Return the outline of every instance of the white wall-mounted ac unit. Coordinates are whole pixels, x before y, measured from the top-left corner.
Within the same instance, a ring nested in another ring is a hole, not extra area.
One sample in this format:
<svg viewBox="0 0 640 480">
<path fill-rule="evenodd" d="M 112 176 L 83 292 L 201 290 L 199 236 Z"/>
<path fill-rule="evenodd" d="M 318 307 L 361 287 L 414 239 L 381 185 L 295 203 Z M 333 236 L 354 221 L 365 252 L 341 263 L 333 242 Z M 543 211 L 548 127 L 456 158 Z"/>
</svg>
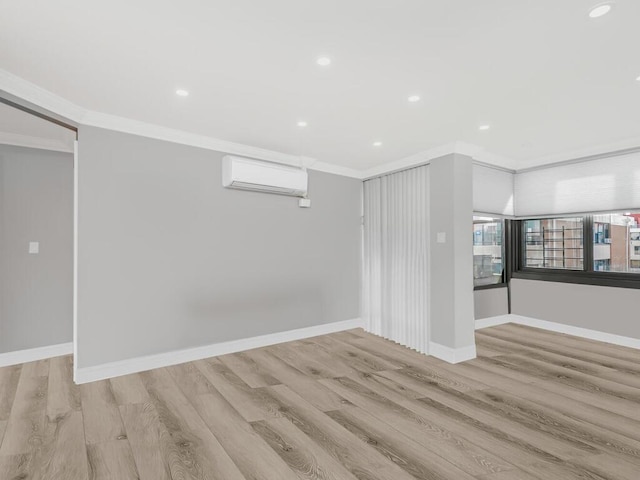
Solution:
<svg viewBox="0 0 640 480">
<path fill-rule="evenodd" d="M 307 195 L 308 181 L 307 170 L 291 166 L 230 155 L 225 155 L 222 160 L 223 165 L 222 172 L 222 182 L 224 187 L 265 192 L 293 196 L 303 197 Z"/>
</svg>

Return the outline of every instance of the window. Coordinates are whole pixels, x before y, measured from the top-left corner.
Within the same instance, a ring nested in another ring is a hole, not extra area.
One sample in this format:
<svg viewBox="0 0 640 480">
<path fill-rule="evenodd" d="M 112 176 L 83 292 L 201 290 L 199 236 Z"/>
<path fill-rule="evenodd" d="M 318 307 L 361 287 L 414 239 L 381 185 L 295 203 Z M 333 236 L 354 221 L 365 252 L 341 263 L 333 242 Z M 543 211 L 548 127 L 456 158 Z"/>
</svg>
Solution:
<svg viewBox="0 0 640 480">
<path fill-rule="evenodd" d="M 473 248 L 474 270 L 474 286 L 482 286 L 503 283 L 503 273 L 504 269 L 503 264 L 503 220 L 491 217 L 479 217 L 475 216 L 473 223 Z"/>
<path fill-rule="evenodd" d="M 523 266 L 530 268 L 563 269 L 570 270 L 584 270 L 583 220 L 580 216 L 573 218 L 558 218 L 527 220 L 523 221 L 524 251 Z"/>
<path fill-rule="evenodd" d="M 601 213 L 561 218 L 544 218 L 514 221 L 510 225 L 508 238 L 510 238 L 506 257 L 514 268 L 505 274 L 507 278 L 516 278 L 640 289 L 640 211 L 636 212 Z"/>
<path fill-rule="evenodd" d="M 621 213 L 599 214 L 593 216 L 593 270 L 597 272 L 611 272 L 640 273 L 640 213 Z"/>
</svg>

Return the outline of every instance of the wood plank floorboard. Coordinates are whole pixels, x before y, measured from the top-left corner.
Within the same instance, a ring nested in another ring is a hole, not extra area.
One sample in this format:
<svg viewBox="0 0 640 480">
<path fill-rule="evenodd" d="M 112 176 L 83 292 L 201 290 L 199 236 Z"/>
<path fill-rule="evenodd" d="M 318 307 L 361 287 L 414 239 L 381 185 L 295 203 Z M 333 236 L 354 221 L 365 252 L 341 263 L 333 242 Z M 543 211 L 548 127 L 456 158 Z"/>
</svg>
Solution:
<svg viewBox="0 0 640 480">
<path fill-rule="evenodd" d="M 503 340 L 502 346 L 506 345 L 511 349 L 516 348 L 515 354 L 524 354 L 526 350 L 518 347 L 522 346 L 545 352 L 555 353 L 569 359 L 576 359 L 597 364 L 604 367 L 608 367 L 632 375 L 640 375 L 640 365 L 638 361 L 638 351 L 630 355 L 632 358 L 625 354 L 623 359 L 607 355 L 600 349 L 589 350 L 590 344 L 584 345 L 580 348 L 576 348 L 573 343 L 562 342 L 563 338 L 555 341 L 547 338 L 538 338 L 521 333 L 517 334 L 504 330 L 503 326 L 479 330 L 476 334 L 477 342 L 497 349 L 501 347 L 498 342 L 490 343 L 490 339 Z M 608 346 L 611 344 L 602 344 Z"/>
<path fill-rule="evenodd" d="M 595 376 L 604 379 L 614 381 L 640 389 L 640 364 L 619 360 L 613 360 L 613 364 L 609 359 L 599 360 L 602 356 L 598 357 L 592 354 L 579 354 L 569 357 L 570 352 L 565 351 L 561 354 L 548 349 L 532 348 L 516 344 L 510 341 L 502 340 L 496 337 L 482 336 L 478 335 L 478 346 L 492 345 L 494 349 L 500 350 L 499 355 L 521 355 L 526 352 L 528 358 L 537 360 L 579 372 Z"/>
<path fill-rule="evenodd" d="M 119 408 L 133 455 L 141 480 L 171 480 L 171 465 L 163 457 L 165 453 L 162 448 L 164 442 L 163 437 L 167 431 L 161 424 L 157 410 L 152 403 L 126 403 Z"/>
<path fill-rule="evenodd" d="M 272 376 L 262 368 L 262 366 L 247 355 L 243 352 L 231 355 L 225 355 L 218 358 L 233 371 L 251 388 L 256 388 L 280 384 L 281 381 Z"/>
<path fill-rule="evenodd" d="M 63 416 L 72 411 L 81 411 L 81 401 L 80 388 L 73 383 L 73 364 L 72 357 L 68 356 L 63 356 L 50 359 L 48 384 L 47 419 L 50 422 L 54 422 L 59 416 Z"/>
<path fill-rule="evenodd" d="M 461 480 L 475 478 L 463 470 L 436 454 L 427 449 L 422 445 L 408 436 L 393 428 L 389 428 L 379 422 L 376 417 L 357 406 L 327 413 L 331 418 L 369 445 L 370 445 L 416 478 L 442 480 L 450 478 L 454 475 Z"/>
<path fill-rule="evenodd" d="M 346 378 L 342 378 L 324 382 L 346 396 L 355 404 L 362 409 L 373 413 L 389 431 L 397 429 L 435 454 L 439 455 L 469 474 L 476 475 L 514 468 L 510 464 L 469 441 L 467 437 L 458 431 L 453 431 L 443 424 L 415 413 L 405 406 L 397 404 L 369 389 Z"/>
<path fill-rule="evenodd" d="M 260 421 L 252 423 L 253 428 L 287 464 L 299 477 L 316 480 L 356 480 L 357 477 L 350 472 L 339 462 L 323 449 L 319 447 L 314 441 L 287 419 L 283 418 L 275 418 L 270 420 Z"/>
<path fill-rule="evenodd" d="M 175 382 L 167 369 L 158 369 L 140 374 L 159 415 L 159 421 L 167 431 L 168 435 L 163 435 L 164 447 L 173 459 L 173 469 L 188 473 L 187 478 L 208 479 L 222 479 L 239 480 L 244 478 L 240 471 L 215 435 L 208 427 L 193 405 L 192 399 L 188 398 Z"/>
<path fill-rule="evenodd" d="M 39 362 L 23 364 L 14 399 L 0 451 L 0 456 L 11 456 L 34 453 L 42 443 L 46 421 L 46 414 L 48 379 Z"/>
<path fill-rule="evenodd" d="M 11 412 L 20 376 L 22 365 L 14 365 L 16 366 L 2 367 L 0 369 L 0 421 L 7 421 Z"/>
<path fill-rule="evenodd" d="M 8 421 L 6 420 L 2 420 L 4 421 L 0 421 L 0 445 L 1 445 L 4 435 Z"/>
<path fill-rule="evenodd" d="M 640 480 L 640 351 L 511 323 L 479 330 L 476 334 L 478 358 L 455 366 L 417 353 L 395 343 L 356 329 L 77 386 L 72 382 L 73 364 L 70 355 L 0 369 L 0 480 L 273 480 L 579 480 Z"/>
<path fill-rule="evenodd" d="M 499 390 L 485 390 L 470 393 L 473 397 L 489 404 L 511 421 L 521 422 L 531 428 L 554 435 L 559 435 L 565 438 L 568 437 L 593 446 L 599 449 L 624 458 L 629 461 L 640 465 L 640 442 L 599 426 L 575 420 L 553 409 L 539 405 L 527 399 L 518 397 Z"/>
<path fill-rule="evenodd" d="M 526 336 L 539 339 L 563 346 L 571 346 L 577 349 L 584 350 L 590 353 L 596 353 L 603 354 L 609 357 L 629 360 L 633 362 L 637 360 L 637 349 L 631 348 L 590 339 L 581 338 L 565 334 L 557 333 L 532 327 L 510 323 L 501 326 L 501 331 L 506 332 L 510 332 L 522 338 Z"/>
<path fill-rule="evenodd" d="M 556 412 L 579 423 L 587 423 L 599 426 L 606 430 L 618 433 L 633 439 L 638 439 L 640 434 L 640 422 L 634 421 L 628 418 L 591 405 L 587 403 L 578 401 L 568 402 L 567 398 L 551 391 L 542 389 L 532 384 L 503 377 L 489 370 L 479 362 L 475 361 L 449 366 L 461 369 L 470 375 L 481 375 L 483 380 L 494 385 L 496 389 L 516 396 L 521 399 L 529 400 L 542 409 Z M 495 389 L 483 390 L 489 392 Z"/>
</svg>

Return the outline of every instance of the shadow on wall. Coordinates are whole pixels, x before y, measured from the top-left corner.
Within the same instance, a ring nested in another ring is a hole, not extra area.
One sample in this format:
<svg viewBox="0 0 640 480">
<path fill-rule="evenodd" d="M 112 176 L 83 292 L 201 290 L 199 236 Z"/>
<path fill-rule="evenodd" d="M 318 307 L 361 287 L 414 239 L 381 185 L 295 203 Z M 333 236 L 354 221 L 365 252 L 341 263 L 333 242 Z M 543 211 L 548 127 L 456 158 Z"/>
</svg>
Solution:
<svg viewBox="0 0 640 480">
<path fill-rule="evenodd" d="M 264 334 L 275 333 L 272 326 L 277 323 L 279 332 L 299 328 L 301 324 L 300 319 L 305 319 L 303 325 L 318 325 L 326 322 L 325 306 L 327 301 L 320 285 L 305 285 L 298 284 L 267 287 L 260 285 L 255 288 L 248 287 L 241 295 L 236 291 L 229 293 L 220 292 L 215 294 L 205 293 L 191 300 L 186 306 L 200 330 L 214 333 L 215 341 L 231 340 Z M 181 330 L 180 334 L 193 343 L 198 337 Z M 283 319 L 289 319 L 289 323 L 283 323 Z M 215 335 L 215 330 L 219 330 L 219 335 Z M 262 326 L 256 324 L 257 318 Z"/>
</svg>

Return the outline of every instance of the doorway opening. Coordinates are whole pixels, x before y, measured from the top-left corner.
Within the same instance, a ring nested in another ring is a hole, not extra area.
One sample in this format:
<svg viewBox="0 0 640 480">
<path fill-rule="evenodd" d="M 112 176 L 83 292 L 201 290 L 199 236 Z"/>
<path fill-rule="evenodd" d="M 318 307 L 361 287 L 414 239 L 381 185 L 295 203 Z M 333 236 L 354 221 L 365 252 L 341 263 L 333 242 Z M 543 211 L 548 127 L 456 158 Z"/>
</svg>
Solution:
<svg viewBox="0 0 640 480">
<path fill-rule="evenodd" d="M 75 304 L 75 214 L 76 208 L 75 175 L 77 128 L 59 120 L 0 97 L 0 367 L 54 356 L 73 353 Z"/>
</svg>

